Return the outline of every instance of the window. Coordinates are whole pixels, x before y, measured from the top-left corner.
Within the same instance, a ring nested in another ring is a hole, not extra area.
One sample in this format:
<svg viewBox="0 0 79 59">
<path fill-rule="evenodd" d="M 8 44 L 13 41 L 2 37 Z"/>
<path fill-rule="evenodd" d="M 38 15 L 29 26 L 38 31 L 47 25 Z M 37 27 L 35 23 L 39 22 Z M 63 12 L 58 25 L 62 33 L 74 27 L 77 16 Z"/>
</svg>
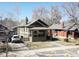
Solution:
<svg viewBox="0 0 79 59">
<path fill-rule="evenodd" d="M 31 30 L 29 36 L 32 36 L 32 32 Z"/>
<path fill-rule="evenodd" d="M 38 35 L 37 31 L 33 31 L 33 36 L 35 37 L 39 36 Z"/>
<path fill-rule="evenodd" d="M 41 30 L 40 29 L 38 36 L 41 37 L 45 36 L 45 31 Z"/>
</svg>

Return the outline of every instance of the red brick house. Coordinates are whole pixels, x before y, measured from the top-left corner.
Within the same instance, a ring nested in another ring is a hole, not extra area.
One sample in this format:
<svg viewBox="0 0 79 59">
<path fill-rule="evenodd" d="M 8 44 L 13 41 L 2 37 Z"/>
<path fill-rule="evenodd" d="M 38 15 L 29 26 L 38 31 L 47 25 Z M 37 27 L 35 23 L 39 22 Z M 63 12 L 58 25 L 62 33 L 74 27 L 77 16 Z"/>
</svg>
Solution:
<svg viewBox="0 0 79 59">
<path fill-rule="evenodd" d="M 67 38 L 76 39 L 79 37 L 79 30 L 78 32 L 79 28 L 79 24 L 77 23 L 72 23 L 64 24 L 64 22 L 59 23 L 61 24 L 54 24 L 48 28 L 51 30 L 48 31 L 48 35 L 51 37 L 56 38 L 65 38 L 63 39 Z"/>
</svg>

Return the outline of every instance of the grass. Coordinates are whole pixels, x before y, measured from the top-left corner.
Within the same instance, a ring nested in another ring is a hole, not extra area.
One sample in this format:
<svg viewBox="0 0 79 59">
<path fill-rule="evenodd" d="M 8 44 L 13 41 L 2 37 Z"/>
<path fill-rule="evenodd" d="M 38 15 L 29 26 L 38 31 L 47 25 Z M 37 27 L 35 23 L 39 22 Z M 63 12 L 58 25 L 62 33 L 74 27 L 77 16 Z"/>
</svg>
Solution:
<svg viewBox="0 0 79 59">
<path fill-rule="evenodd" d="M 58 43 L 65 46 L 73 46 L 76 45 L 70 42 L 61 41 L 57 41 L 57 43 Z"/>
<path fill-rule="evenodd" d="M 6 44 L 4 44 L 0 43 L 0 53 L 3 52 L 7 51 L 6 50 Z M 13 49 L 9 46 L 8 45 L 8 50 L 11 51 Z"/>
<path fill-rule="evenodd" d="M 79 39 L 67 39 L 70 41 L 66 42 L 64 40 L 62 41 L 57 41 L 57 43 L 61 43 L 60 44 L 68 46 L 69 45 L 73 46 L 74 45 L 79 45 Z"/>
<path fill-rule="evenodd" d="M 26 44 L 28 45 L 27 46 L 31 49 L 38 49 L 43 48 L 52 47 L 52 44 L 48 42 L 30 42 Z"/>
<path fill-rule="evenodd" d="M 65 40 L 61 41 L 63 40 L 51 41 L 38 42 L 30 42 L 26 43 L 25 41 L 26 46 L 27 46 L 31 49 L 36 49 L 45 48 L 52 47 L 56 44 L 51 44 L 54 42 L 58 43 L 65 46 L 72 46 L 79 45 L 79 39 L 75 40 L 77 39 L 68 39 L 70 40 L 68 42 L 63 41 Z"/>
</svg>

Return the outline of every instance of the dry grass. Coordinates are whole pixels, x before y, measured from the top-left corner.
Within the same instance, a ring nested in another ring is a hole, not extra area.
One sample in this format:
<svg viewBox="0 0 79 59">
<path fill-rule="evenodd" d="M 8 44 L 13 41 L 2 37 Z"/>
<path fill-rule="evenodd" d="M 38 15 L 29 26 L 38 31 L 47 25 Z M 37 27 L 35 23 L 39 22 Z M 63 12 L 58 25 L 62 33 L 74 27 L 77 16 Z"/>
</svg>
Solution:
<svg viewBox="0 0 79 59">
<path fill-rule="evenodd" d="M 79 39 L 69 39 L 69 41 L 67 42 L 63 41 L 65 40 L 61 41 L 57 41 L 57 43 L 61 43 L 60 44 L 68 46 L 69 45 L 74 45 L 79 44 Z"/>
<path fill-rule="evenodd" d="M 55 42 L 65 46 L 76 46 L 74 45 L 79 44 L 79 38 L 78 40 L 74 39 L 70 40 L 72 39 L 69 39 L 69 42 L 65 42 L 63 39 L 63 41 L 59 40 L 61 41 L 52 41 L 40 42 L 28 42 L 26 43 L 25 41 L 26 46 L 27 46 L 31 49 L 35 49 L 44 48 L 53 47 L 55 44 L 52 43 Z"/>
<path fill-rule="evenodd" d="M 56 42 L 58 43 L 65 46 L 73 46 L 76 45 L 71 42 L 59 41 Z"/>
<path fill-rule="evenodd" d="M 4 44 L 0 43 L 0 52 L 5 52 L 6 48 L 6 44 Z M 8 45 L 8 50 L 11 51 L 13 49 L 9 46 Z"/>
<path fill-rule="evenodd" d="M 27 46 L 32 49 L 36 49 L 43 48 L 52 47 L 52 44 L 48 42 L 30 42 L 26 44 L 28 45 Z"/>
</svg>

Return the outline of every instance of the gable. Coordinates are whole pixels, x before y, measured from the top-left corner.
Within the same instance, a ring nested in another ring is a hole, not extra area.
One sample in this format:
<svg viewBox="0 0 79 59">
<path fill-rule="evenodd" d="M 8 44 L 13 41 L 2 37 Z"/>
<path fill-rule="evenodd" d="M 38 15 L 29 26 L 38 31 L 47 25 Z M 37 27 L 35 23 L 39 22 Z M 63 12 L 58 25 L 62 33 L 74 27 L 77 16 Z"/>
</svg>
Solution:
<svg viewBox="0 0 79 59">
<path fill-rule="evenodd" d="M 48 25 L 41 20 L 39 19 L 37 20 L 32 21 L 28 24 L 27 25 L 27 26 L 32 27 L 48 27 Z"/>
</svg>

